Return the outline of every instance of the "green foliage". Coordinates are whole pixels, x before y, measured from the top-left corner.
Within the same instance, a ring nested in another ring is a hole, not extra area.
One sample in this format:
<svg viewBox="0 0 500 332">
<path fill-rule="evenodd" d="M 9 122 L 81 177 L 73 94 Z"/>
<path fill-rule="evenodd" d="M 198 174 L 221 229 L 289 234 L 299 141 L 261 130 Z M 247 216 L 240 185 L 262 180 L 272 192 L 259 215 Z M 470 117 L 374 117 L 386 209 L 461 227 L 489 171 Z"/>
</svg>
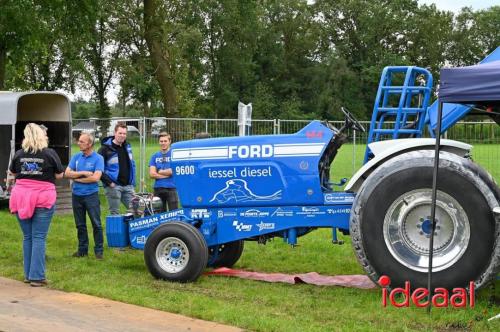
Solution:
<svg viewBox="0 0 500 332">
<path fill-rule="evenodd" d="M 72 104 L 72 118 L 75 119 L 82 119 L 97 118 L 98 114 L 97 113 L 97 107 L 98 107 L 95 103 L 82 101 L 76 101 L 76 102 Z"/>
<path fill-rule="evenodd" d="M 381 70 L 388 65 L 416 65 L 431 69 L 438 84 L 440 66 L 448 65 L 472 65 L 499 46 L 500 5 L 478 11 L 464 8 L 457 14 L 438 10 L 435 5 L 421 5 L 415 0 L 338 0 L 298 0 L 274 1 L 214 0 L 199 1 L 189 0 L 147 0 L 155 9 L 151 26 L 157 49 L 155 56 L 157 65 L 152 65 L 153 54 L 146 41 L 144 0 L 109 1 L 95 0 L 70 1 L 24 0 L 3 0 L 0 4 L 0 87 L 11 89 L 69 90 L 84 89 L 92 92 L 92 98 L 97 104 L 97 115 L 105 119 L 111 115 L 128 116 L 164 116 L 168 107 L 171 115 L 186 117 L 235 118 L 238 101 L 253 104 L 254 117 L 291 119 L 312 118 L 338 119 L 340 106 L 347 107 L 361 119 L 369 119 Z M 112 107 L 108 106 L 107 93 L 114 84 L 119 91 L 118 102 Z"/>
</svg>

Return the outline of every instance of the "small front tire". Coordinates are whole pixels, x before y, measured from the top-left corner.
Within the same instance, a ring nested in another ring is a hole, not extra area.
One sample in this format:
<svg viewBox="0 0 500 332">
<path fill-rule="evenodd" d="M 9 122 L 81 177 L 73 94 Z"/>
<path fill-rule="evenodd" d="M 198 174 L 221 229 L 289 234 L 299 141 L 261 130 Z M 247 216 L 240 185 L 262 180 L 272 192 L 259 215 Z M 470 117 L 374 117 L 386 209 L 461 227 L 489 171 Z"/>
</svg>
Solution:
<svg viewBox="0 0 500 332">
<path fill-rule="evenodd" d="M 205 240 L 198 230 L 190 224 L 182 222 L 167 222 L 153 231 L 147 239 L 144 251 L 144 257 L 146 265 L 151 274 L 156 278 L 170 281 L 185 282 L 191 282 L 196 280 L 202 273 L 207 263 L 208 257 L 208 249 Z"/>
</svg>

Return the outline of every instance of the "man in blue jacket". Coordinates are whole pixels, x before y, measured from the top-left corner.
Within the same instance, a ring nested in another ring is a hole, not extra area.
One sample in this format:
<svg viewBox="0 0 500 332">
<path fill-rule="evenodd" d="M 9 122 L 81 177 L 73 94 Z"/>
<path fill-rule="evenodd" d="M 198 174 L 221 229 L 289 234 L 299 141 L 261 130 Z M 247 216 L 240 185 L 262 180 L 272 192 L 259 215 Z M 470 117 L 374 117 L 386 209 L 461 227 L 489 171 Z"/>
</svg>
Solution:
<svg viewBox="0 0 500 332">
<path fill-rule="evenodd" d="M 105 167 L 101 179 L 103 183 L 110 210 L 110 214 L 114 215 L 119 214 L 120 200 L 124 205 L 128 209 L 134 194 L 135 178 L 135 162 L 133 158 L 131 146 L 126 140 L 127 136 L 127 126 L 123 123 L 118 123 L 114 129 L 114 136 L 104 138 L 101 142 L 102 145 L 98 152 L 103 156 Z"/>
</svg>

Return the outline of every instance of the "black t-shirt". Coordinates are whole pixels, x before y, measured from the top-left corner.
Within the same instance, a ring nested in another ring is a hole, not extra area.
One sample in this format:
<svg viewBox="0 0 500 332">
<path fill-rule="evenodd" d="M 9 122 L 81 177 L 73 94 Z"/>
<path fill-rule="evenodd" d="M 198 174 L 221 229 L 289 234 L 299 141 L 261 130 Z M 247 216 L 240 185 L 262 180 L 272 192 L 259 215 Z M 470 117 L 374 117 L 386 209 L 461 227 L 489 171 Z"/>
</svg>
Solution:
<svg viewBox="0 0 500 332">
<path fill-rule="evenodd" d="M 46 148 L 36 153 L 27 153 L 21 149 L 16 152 L 10 166 L 10 171 L 16 174 L 16 179 L 27 179 L 51 182 L 55 183 L 55 175 L 64 172 L 64 170 L 59 157 L 53 149 L 49 148 Z"/>
<path fill-rule="evenodd" d="M 122 186 L 125 186 L 130 184 L 130 159 L 127 151 L 123 143 L 121 146 L 120 146 L 113 143 L 113 146 L 117 152 L 119 164 L 119 172 L 117 180 L 118 184 Z"/>
</svg>

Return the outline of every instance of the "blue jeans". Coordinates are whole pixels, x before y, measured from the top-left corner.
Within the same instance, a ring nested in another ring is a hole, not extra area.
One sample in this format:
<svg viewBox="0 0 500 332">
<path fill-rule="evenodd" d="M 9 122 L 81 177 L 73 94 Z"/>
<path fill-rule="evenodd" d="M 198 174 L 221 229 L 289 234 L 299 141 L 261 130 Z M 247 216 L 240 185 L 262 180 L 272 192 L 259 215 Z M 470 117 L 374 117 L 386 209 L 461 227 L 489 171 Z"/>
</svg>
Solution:
<svg viewBox="0 0 500 332">
<path fill-rule="evenodd" d="M 87 254 L 88 252 L 89 242 L 86 221 L 86 213 L 88 213 L 92 226 L 95 246 L 94 249 L 95 254 L 103 254 L 103 233 L 100 212 L 100 203 L 98 194 L 97 192 L 89 195 L 80 196 L 73 194 L 72 197 L 72 203 L 78 239 L 78 252 L 81 254 Z"/>
<path fill-rule="evenodd" d="M 110 214 L 113 215 L 119 215 L 120 200 L 124 204 L 127 209 L 129 209 L 130 202 L 131 202 L 135 193 L 134 186 L 130 185 L 122 186 L 115 184 L 114 188 L 109 186 L 105 187 L 105 194 L 107 198 L 109 206 Z"/>
<path fill-rule="evenodd" d="M 35 211 L 32 217 L 28 219 L 20 219 L 17 213 L 16 215 L 23 233 L 23 252 L 24 274 L 25 279 L 34 281 L 45 280 L 45 263 L 46 239 L 52 217 L 55 210 L 55 204 L 50 208 L 35 208 Z"/>
</svg>

